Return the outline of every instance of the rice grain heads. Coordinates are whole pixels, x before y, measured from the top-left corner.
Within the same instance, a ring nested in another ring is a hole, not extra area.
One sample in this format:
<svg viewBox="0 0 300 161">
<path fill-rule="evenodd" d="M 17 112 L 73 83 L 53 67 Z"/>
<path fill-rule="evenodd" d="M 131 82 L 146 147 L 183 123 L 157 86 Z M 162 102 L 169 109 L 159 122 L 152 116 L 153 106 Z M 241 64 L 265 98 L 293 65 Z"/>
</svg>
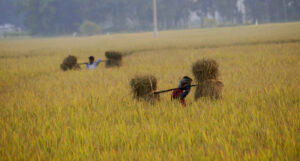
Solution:
<svg viewBox="0 0 300 161">
<path fill-rule="evenodd" d="M 107 59 L 106 63 L 106 67 L 120 67 L 122 64 L 122 54 L 121 52 L 113 51 L 108 51 L 104 53 L 106 54 L 105 55 Z"/>
<path fill-rule="evenodd" d="M 135 76 L 132 80 L 131 78 L 130 85 L 132 90 L 133 96 L 136 99 L 143 99 L 147 101 L 151 101 L 155 100 L 159 98 L 159 95 L 154 95 L 153 93 L 157 88 L 157 79 L 152 75 L 143 75 L 141 76 Z"/>
<path fill-rule="evenodd" d="M 63 71 L 71 70 L 74 69 L 78 69 L 77 61 L 77 57 L 70 55 L 69 56 L 65 58 L 60 66 Z"/>
<path fill-rule="evenodd" d="M 211 59 L 202 59 L 194 63 L 192 69 L 193 73 L 198 85 L 197 85 L 195 93 L 195 100 L 197 100 L 201 97 L 208 97 L 212 99 L 220 99 L 221 97 L 223 86 L 224 86 L 222 82 L 218 80 L 219 74 L 219 70 L 218 68 L 219 66 L 215 60 Z"/>
</svg>

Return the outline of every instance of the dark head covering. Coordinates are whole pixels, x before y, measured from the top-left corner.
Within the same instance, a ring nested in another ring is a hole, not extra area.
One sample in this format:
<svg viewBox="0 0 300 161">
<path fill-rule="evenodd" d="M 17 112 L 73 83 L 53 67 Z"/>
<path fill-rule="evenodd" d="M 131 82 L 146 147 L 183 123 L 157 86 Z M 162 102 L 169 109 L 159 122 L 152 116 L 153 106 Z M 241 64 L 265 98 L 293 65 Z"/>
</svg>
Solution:
<svg viewBox="0 0 300 161">
<path fill-rule="evenodd" d="M 186 76 L 185 76 L 180 80 L 179 87 L 179 88 L 183 88 L 184 87 L 192 82 L 192 79 L 190 77 Z"/>
<path fill-rule="evenodd" d="M 91 57 L 90 55 L 89 60 L 94 60 L 95 59 L 92 55 Z"/>
</svg>

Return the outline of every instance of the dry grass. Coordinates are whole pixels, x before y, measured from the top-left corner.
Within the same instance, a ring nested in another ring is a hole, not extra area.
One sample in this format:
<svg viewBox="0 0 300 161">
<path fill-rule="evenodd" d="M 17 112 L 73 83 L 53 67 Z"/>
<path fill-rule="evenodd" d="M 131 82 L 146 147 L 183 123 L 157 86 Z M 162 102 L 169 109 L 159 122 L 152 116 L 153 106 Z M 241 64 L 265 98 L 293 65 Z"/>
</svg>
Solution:
<svg viewBox="0 0 300 161">
<path fill-rule="evenodd" d="M 197 82 L 197 85 L 195 93 L 195 98 L 196 102 L 199 98 L 204 97 L 208 97 L 212 99 L 210 100 L 214 100 L 221 99 L 222 95 L 222 90 L 224 86 L 222 82 L 218 80 L 219 74 L 219 66 L 217 62 L 215 60 L 211 59 L 201 59 L 203 60 L 199 60 L 193 64 L 192 69 L 193 74 Z"/>
<path fill-rule="evenodd" d="M 258 26 L 198 30 L 167 31 L 159 33 L 158 37 L 154 38 L 151 33 L 108 35 L 83 38 L 60 38 L 13 40 L 0 40 L 0 160 L 194 160 L 299 160 L 300 156 L 300 110 L 299 106 L 300 80 L 300 42 L 290 40 L 300 40 L 300 23 L 289 23 Z M 155 75 L 159 81 L 159 89 L 167 89 L 176 86 L 183 75 L 192 76 L 192 63 L 203 58 L 215 59 L 219 64 L 220 80 L 224 82 L 223 99 L 216 101 L 205 99 L 194 100 L 195 88 L 187 98 L 187 106 L 183 109 L 179 102 L 170 102 L 170 94 L 164 94 L 155 105 L 132 99 L 130 81 L 135 75 L 146 74 Z M 77 56 L 78 61 L 87 60 L 87 56 L 104 57 L 104 52 L 110 49 L 121 51 L 136 51 L 124 58 L 122 68 L 107 68 L 102 64 L 95 70 L 85 70 L 64 72 L 58 67 L 66 55 L 73 54 Z"/>
<path fill-rule="evenodd" d="M 107 51 L 106 53 L 105 51 L 105 55 L 108 59 L 121 60 L 122 60 L 122 53 L 121 52 L 113 51 Z"/>
<path fill-rule="evenodd" d="M 203 60 L 198 60 L 198 61 L 194 63 L 192 68 L 193 74 L 197 82 L 201 82 L 206 81 L 210 79 L 218 79 L 219 73 L 219 66 L 215 60 L 211 59 L 201 59 Z"/>
<path fill-rule="evenodd" d="M 108 51 L 104 53 L 106 54 L 105 55 L 107 59 L 106 62 L 106 67 L 120 67 L 122 64 L 122 54 L 121 52 L 113 51 Z"/>
<path fill-rule="evenodd" d="M 222 98 L 222 90 L 224 86 L 224 85 L 221 81 L 215 80 L 207 80 L 200 82 L 197 87 L 196 85 L 195 95 L 195 99 L 196 101 L 202 97 L 208 97 L 212 99 L 213 100 L 217 100 Z"/>
<path fill-rule="evenodd" d="M 78 69 L 78 66 L 80 69 L 80 67 L 77 63 L 77 57 L 70 55 L 69 56 L 65 58 L 60 66 L 63 71 L 71 70 L 74 69 Z"/>
<path fill-rule="evenodd" d="M 149 102 L 151 102 L 157 99 L 159 99 L 158 95 L 154 95 L 154 91 L 157 90 L 157 79 L 152 75 L 138 75 L 140 76 L 136 76 L 130 80 L 130 85 L 133 95 L 134 98 L 140 100 L 138 99 L 143 99 Z"/>
<path fill-rule="evenodd" d="M 120 67 L 122 65 L 122 61 L 120 60 L 108 59 L 107 61 L 106 59 L 106 64 L 105 64 L 107 68 L 114 67 Z"/>
</svg>

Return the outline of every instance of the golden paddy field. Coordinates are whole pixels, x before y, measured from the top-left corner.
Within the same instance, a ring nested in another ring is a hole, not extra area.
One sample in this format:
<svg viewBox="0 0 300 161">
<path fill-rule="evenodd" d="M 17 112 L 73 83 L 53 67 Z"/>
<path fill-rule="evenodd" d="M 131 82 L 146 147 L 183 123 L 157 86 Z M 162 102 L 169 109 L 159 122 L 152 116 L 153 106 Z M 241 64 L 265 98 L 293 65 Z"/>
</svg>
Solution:
<svg viewBox="0 0 300 161">
<path fill-rule="evenodd" d="M 116 160 L 233 160 L 299 160 L 300 154 L 300 23 L 285 23 L 242 27 L 169 31 L 160 32 L 157 38 L 150 33 L 105 35 L 89 37 L 33 38 L 0 40 L 0 161 L 33 160 L 103 160 L 107 161 Z M 192 76 L 192 63 L 203 58 L 212 58 L 218 62 L 221 75 L 220 80 L 224 83 L 223 98 L 217 102 L 205 98 L 194 101 L 194 88 L 187 98 L 187 106 L 183 109 L 179 102 L 170 102 L 170 93 L 161 94 L 161 101 L 154 104 L 133 100 L 129 84 L 131 77 L 142 74 L 153 74 L 158 80 L 158 90 L 176 87 L 181 77 L 187 75 Z M 78 62 L 86 62 L 91 54 L 98 58 L 104 58 L 104 52 L 108 50 L 115 50 L 130 53 L 123 57 L 123 66 L 119 68 L 106 68 L 103 62 L 96 70 L 62 71 L 59 67 L 65 57 L 71 54 L 78 57 Z"/>
</svg>

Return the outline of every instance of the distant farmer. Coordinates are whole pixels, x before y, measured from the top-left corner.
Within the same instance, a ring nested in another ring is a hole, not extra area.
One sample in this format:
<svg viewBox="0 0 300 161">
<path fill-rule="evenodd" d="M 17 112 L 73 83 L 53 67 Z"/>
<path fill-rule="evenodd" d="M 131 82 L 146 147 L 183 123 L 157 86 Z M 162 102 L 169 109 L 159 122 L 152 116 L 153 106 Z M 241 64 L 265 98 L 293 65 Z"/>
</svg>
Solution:
<svg viewBox="0 0 300 161">
<path fill-rule="evenodd" d="M 173 100 L 180 100 L 181 103 L 184 107 L 185 105 L 185 98 L 189 93 L 190 92 L 192 79 L 190 77 L 186 76 L 185 76 L 180 80 L 179 84 L 178 89 L 173 90 L 171 98 Z"/>
<path fill-rule="evenodd" d="M 95 69 L 101 61 L 100 57 L 96 62 L 94 62 L 95 58 L 92 56 L 90 56 L 89 59 L 89 63 L 86 64 L 86 67 L 89 69 Z"/>
</svg>

